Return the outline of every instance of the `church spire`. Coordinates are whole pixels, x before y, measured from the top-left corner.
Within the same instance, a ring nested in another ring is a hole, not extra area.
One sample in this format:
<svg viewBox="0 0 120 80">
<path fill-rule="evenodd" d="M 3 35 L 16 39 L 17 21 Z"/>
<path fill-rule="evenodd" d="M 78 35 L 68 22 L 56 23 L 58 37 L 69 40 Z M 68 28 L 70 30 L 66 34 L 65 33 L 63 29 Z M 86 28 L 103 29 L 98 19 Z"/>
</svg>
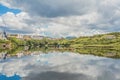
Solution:
<svg viewBox="0 0 120 80">
<path fill-rule="evenodd" d="M 7 39 L 7 34 L 5 30 L 5 28 L 6 24 L 3 18 L 2 19 L 4 26 L 2 36 L 3 39 Z"/>
</svg>

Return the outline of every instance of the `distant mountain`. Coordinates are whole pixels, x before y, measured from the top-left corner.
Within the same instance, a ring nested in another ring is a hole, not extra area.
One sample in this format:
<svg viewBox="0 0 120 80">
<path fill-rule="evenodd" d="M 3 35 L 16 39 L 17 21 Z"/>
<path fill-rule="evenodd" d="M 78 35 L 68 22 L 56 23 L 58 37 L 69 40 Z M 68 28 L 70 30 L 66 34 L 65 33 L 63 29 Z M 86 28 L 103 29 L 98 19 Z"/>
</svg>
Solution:
<svg viewBox="0 0 120 80">
<path fill-rule="evenodd" d="M 67 36 L 66 39 L 73 39 L 77 37 L 74 36 Z"/>
</svg>

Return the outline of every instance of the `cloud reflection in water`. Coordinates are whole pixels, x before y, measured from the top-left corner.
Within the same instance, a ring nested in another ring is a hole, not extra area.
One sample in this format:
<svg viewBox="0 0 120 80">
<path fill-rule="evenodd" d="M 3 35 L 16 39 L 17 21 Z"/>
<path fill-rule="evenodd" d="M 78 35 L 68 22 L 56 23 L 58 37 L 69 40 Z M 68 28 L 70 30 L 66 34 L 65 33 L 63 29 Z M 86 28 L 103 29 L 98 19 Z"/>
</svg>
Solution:
<svg viewBox="0 0 120 80">
<path fill-rule="evenodd" d="M 12 58 L 5 62 L 1 63 L 0 64 L 0 73 L 4 74 L 7 76 L 19 75 L 24 80 L 34 80 L 32 79 L 39 80 L 120 80 L 120 76 L 119 78 L 120 72 L 120 61 L 119 59 L 115 59 L 105 58 L 88 55 L 83 55 L 66 52 L 62 53 L 58 52 L 54 52 L 52 53 L 44 54 L 34 55 L 26 56 L 19 58 Z"/>
</svg>

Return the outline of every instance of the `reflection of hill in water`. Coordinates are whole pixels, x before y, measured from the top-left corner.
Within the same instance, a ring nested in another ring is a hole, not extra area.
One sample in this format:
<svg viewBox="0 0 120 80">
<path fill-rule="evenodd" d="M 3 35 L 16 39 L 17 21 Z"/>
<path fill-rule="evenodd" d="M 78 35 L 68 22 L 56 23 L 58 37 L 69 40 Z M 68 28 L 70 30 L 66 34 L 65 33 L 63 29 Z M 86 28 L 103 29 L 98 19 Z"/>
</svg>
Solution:
<svg viewBox="0 0 120 80">
<path fill-rule="evenodd" d="M 120 58 L 120 50 L 119 49 L 115 49 L 105 48 L 101 48 L 97 47 L 95 48 L 85 48 L 77 49 L 76 52 L 84 54 L 89 54 L 93 55 L 106 57 L 115 58 Z"/>
<path fill-rule="evenodd" d="M 120 59 L 113 59 L 102 57 L 100 57 L 89 55 L 76 54 L 68 52 L 60 53 L 62 52 L 50 52 L 47 54 L 45 54 L 31 55 L 18 58 L 10 58 L 0 63 L 0 72 L 8 77 L 14 76 L 16 74 L 21 77 L 22 80 L 120 80 L 120 76 L 119 78 L 120 72 Z M 8 79 L 6 80 L 10 80 L 12 79 Z M 0 78 L 1 80 L 1 76 Z"/>
<path fill-rule="evenodd" d="M 14 49 L 1 51 L 0 57 L 2 57 L 6 55 L 7 57 L 14 56 L 19 56 L 17 57 L 33 54 L 38 54 L 43 53 L 47 54 L 49 52 L 71 52 L 83 54 L 88 54 L 93 55 L 106 57 L 115 58 L 120 58 L 120 50 L 118 49 L 114 49 L 104 48 L 100 48 L 96 47 L 95 49 L 95 47 L 83 48 L 76 49 L 66 48 L 57 48 L 49 47 L 51 48 L 44 47 L 40 48 L 36 47 L 35 49 L 35 47 L 31 48 L 22 47 L 18 47 Z M 5 55 L 2 55 L 3 54 Z"/>
</svg>

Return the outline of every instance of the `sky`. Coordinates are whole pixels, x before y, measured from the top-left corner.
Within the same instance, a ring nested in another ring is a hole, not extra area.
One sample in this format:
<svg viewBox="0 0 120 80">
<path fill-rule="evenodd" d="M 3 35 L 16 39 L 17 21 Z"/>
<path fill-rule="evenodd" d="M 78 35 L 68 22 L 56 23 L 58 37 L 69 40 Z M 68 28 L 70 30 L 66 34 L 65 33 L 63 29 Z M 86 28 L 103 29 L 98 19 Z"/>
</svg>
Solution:
<svg viewBox="0 0 120 80">
<path fill-rule="evenodd" d="M 0 5 L 0 16 L 3 16 L 1 15 L 8 13 L 6 12 L 11 12 L 15 14 L 17 14 L 21 12 L 19 9 L 11 9 L 1 4 Z"/>
<path fill-rule="evenodd" d="M 77 36 L 75 37 L 84 36 L 90 36 L 92 35 L 105 33 L 112 32 L 120 32 L 120 0 L 75 0 L 30 0 L 0 0 L 0 28 L 1 32 L 4 28 L 7 32 L 13 33 L 30 34 L 36 34 L 45 36 L 56 37 Z"/>
</svg>

